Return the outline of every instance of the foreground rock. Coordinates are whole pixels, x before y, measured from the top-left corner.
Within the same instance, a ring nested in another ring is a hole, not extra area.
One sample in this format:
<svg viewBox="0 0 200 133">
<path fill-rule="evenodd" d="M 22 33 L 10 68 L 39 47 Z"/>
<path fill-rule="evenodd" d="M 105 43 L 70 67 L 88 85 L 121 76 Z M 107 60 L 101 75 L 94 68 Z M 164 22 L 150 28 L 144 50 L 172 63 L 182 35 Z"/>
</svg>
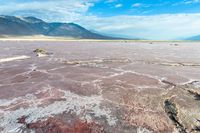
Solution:
<svg viewBox="0 0 200 133">
<path fill-rule="evenodd" d="M 45 57 L 52 54 L 53 53 L 48 53 L 48 52 L 42 49 L 38 48 L 33 51 L 33 52 L 37 54 L 38 57 Z"/>
</svg>

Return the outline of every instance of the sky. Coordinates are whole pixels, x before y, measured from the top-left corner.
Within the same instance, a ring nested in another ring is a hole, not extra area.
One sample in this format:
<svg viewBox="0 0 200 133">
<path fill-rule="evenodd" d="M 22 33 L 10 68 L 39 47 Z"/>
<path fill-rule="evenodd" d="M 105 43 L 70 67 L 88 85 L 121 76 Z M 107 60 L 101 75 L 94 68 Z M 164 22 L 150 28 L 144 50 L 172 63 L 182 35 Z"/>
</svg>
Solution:
<svg viewBox="0 0 200 133">
<path fill-rule="evenodd" d="M 25 16 L 32 16 L 43 19 L 48 22 L 73 22 L 79 24 L 84 27 L 90 30 L 100 33 L 108 35 L 123 37 L 133 38 L 152 39 L 160 40 L 177 39 L 181 39 L 197 35 L 200 35 L 200 0 L 0 0 L 0 15 Z"/>
</svg>

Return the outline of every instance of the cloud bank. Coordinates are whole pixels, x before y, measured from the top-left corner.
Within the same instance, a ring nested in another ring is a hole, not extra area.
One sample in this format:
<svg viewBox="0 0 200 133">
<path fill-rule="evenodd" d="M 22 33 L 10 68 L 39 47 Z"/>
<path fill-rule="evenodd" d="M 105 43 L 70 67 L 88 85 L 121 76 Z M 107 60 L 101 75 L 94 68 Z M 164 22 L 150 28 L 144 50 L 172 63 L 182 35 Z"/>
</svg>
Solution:
<svg viewBox="0 0 200 133">
<path fill-rule="evenodd" d="M 116 35 L 122 35 L 130 37 L 134 37 L 150 39 L 179 39 L 186 38 L 191 36 L 200 34 L 199 28 L 197 27 L 200 27 L 200 13 L 198 14 L 166 14 L 162 15 L 144 16 L 126 16 L 104 17 L 94 17 L 96 16 L 85 17 L 85 19 L 78 21 L 77 22 L 86 27 L 92 29 L 96 29 L 101 32 L 104 33 L 108 33 Z"/>
<path fill-rule="evenodd" d="M 33 16 L 41 18 L 48 21 L 73 21 L 83 16 L 87 12 L 89 7 L 92 6 L 92 1 L 90 0 L 41 0 L 29 0 L 31 1 L 23 0 L 5 0 L 0 0 L 0 13 L 3 14 L 13 15 L 24 16 Z"/>
</svg>

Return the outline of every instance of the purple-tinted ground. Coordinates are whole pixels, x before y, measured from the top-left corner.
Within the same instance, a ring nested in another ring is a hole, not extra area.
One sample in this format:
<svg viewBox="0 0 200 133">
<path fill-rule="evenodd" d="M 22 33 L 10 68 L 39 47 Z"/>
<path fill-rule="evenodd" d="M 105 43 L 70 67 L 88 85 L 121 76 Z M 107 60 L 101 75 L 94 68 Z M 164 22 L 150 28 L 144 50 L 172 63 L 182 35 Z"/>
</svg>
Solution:
<svg viewBox="0 0 200 133">
<path fill-rule="evenodd" d="M 31 58 L 9 61 L 0 63 L 0 132 L 5 133 L 19 133 L 23 132 L 52 133 L 60 132 L 67 133 L 102 133 L 100 132 L 112 133 L 187 133 L 200 131 L 199 123 L 200 115 L 200 43 L 188 42 L 155 42 L 77 42 L 17 41 L 0 41 L 0 60 L 18 56 L 26 56 Z M 40 48 L 54 54 L 43 57 L 37 57 L 33 50 Z"/>
</svg>

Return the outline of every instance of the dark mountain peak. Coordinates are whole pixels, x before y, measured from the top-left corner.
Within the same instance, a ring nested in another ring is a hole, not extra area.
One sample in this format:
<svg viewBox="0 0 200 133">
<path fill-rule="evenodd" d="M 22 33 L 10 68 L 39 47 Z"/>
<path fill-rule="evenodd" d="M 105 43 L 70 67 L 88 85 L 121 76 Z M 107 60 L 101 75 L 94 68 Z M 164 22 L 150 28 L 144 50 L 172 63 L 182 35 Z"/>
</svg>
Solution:
<svg viewBox="0 0 200 133">
<path fill-rule="evenodd" d="M 1 15 L 0 14 L 0 18 L 9 19 L 16 19 L 18 17 L 13 16 Z"/>
<path fill-rule="evenodd" d="M 8 21 L 18 22 L 22 22 L 23 20 L 23 22 L 32 23 L 36 23 L 45 22 L 43 20 L 33 17 L 20 17 L 12 16 L 0 15 L 0 18 L 3 19 L 4 19 Z"/>
<path fill-rule="evenodd" d="M 83 29 L 87 30 L 85 28 L 75 23 L 68 23 L 68 25 L 74 27 L 82 29 Z"/>
<path fill-rule="evenodd" d="M 26 21 L 30 23 L 38 23 L 45 22 L 43 20 L 33 17 L 25 17 L 21 18 L 25 21 Z"/>
<path fill-rule="evenodd" d="M 75 23 L 67 23 L 68 25 L 77 27 L 81 27 L 81 26 Z M 83 27 L 82 26 L 82 28 L 83 28 Z"/>
<path fill-rule="evenodd" d="M 1 15 L 0 17 L 2 21 L 2 19 L 3 19 L 7 21 L 20 22 L 24 20 L 22 20 L 18 17 L 12 16 Z"/>
</svg>

